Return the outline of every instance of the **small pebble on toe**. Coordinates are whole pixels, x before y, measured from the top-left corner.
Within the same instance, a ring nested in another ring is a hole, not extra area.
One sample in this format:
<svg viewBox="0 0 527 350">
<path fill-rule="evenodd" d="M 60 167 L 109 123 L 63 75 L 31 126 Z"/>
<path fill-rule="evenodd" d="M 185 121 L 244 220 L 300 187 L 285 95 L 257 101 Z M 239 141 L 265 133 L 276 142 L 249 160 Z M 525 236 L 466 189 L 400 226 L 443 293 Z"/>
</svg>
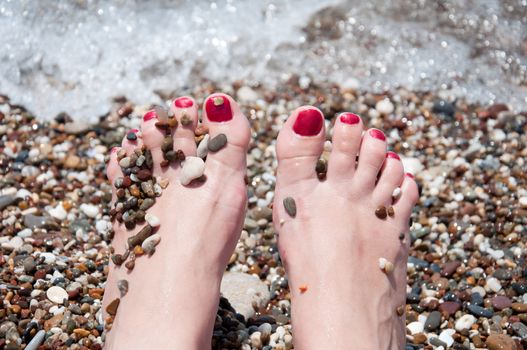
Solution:
<svg viewBox="0 0 527 350">
<path fill-rule="evenodd" d="M 117 282 L 117 286 L 120 292 L 121 297 L 123 297 L 127 294 L 129 286 L 128 281 L 123 279 L 124 280 L 120 280 Z"/>
<path fill-rule="evenodd" d="M 401 305 L 396 308 L 396 312 L 398 316 L 403 316 L 405 311 L 405 305 Z"/>
<path fill-rule="evenodd" d="M 137 136 L 135 132 L 129 132 L 126 137 L 130 141 L 135 141 L 137 140 Z"/>
<path fill-rule="evenodd" d="M 118 298 L 116 298 L 106 307 L 106 311 L 109 315 L 114 316 L 116 315 L 120 302 L 120 299 Z"/>
<path fill-rule="evenodd" d="M 387 214 L 387 210 L 385 206 L 379 206 L 375 211 L 375 215 L 380 219 L 386 219 L 388 212 Z"/>
<path fill-rule="evenodd" d="M 393 217 L 394 217 L 394 213 L 395 214 L 393 206 L 389 206 L 387 210 L 387 212 L 388 216 Z"/>
<path fill-rule="evenodd" d="M 198 157 L 189 156 L 185 158 L 182 169 L 180 173 L 180 180 L 181 184 L 185 186 L 189 184 L 194 180 L 200 178 L 204 173 L 205 169 L 205 165 L 204 160 Z"/>
<path fill-rule="evenodd" d="M 168 121 L 168 113 L 166 109 L 162 107 L 158 106 L 157 105 L 154 109 L 156 115 L 160 123 L 167 123 Z"/>
<path fill-rule="evenodd" d="M 183 116 L 181 118 L 181 123 L 183 126 L 187 126 L 191 124 L 192 124 L 192 120 L 187 114 L 183 114 Z"/>
<path fill-rule="evenodd" d="M 151 226 L 153 227 L 157 227 L 160 226 L 160 219 L 156 216 L 152 214 L 148 213 L 147 212 L 144 218 L 147 223 Z"/>
<path fill-rule="evenodd" d="M 208 145 L 210 137 L 209 133 L 208 135 L 207 133 L 203 138 L 199 144 L 197 148 L 197 156 L 203 159 L 207 156 L 208 152 Z"/>
<path fill-rule="evenodd" d="M 219 106 L 224 104 L 224 100 L 223 97 L 214 97 L 213 100 L 213 102 L 215 106 Z"/>
<path fill-rule="evenodd" d="M 146 254 L 151 255 L 155 252 L 155 248 L 159 243 L 161 239 L 161 236 L 157 233 L 149 237 L 142 243 L 141 247 L 144 251 Z"/>
<path fill-rule="evenodd" d="M 379 257 L 379 266 L 381 270 L 382 270 L 387 274 L 393 273 L 394 267 L 393 263 L 392 263 L 386 259 L 381 257 L 380 259 Z"/>
<path fill-rule="evenodd" d="M 297 210 L 296 208 L 296 204 L 295 200 L 291 197 L 286 197 L 283 201 L 284 206 L 285 210 L 290 217 L 294 218 L 296 215 Z"/>
<path fill-rule="evenodd" d="M 307 285 L 301 285 L 300 287 L 299 285 L 299 290 L 301 294 L 305 294 L 303 293 L 307 292 L 308 288 Z"/>
<path fill-rule="evenodd" d="M 392 193 L 392 197 L 394 200 L 398 199 L 401 195 L 402 192 L 400 187 L 396 187 Z"/>
<path fill-rule="evenodd" d="M 208 150 L 211 152 L 216 152 L 223 148 L 227 143 L 227 137 L 226 135 L 222 133 L 210 139 L 208 143 Z"/>
</svg>

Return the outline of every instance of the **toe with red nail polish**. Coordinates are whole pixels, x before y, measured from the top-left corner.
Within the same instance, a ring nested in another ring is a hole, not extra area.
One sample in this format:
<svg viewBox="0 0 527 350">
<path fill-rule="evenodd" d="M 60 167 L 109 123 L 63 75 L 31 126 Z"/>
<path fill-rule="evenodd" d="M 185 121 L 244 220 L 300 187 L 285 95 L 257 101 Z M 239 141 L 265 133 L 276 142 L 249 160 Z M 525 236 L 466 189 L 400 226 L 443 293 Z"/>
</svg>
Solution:
<svg viewBox="0 0 527 350">
<path fill-rule="evenodd" d="M 157 116 L 155 112 L 156 111 L 150 110 L 152 111 L 148 111 L 143 117 L 144 121 L 148 121 L 152 119 L 157 118 Z"/>
<path fill-rule="evenodd" d="M 193 100 L 187 97 L 179 97 L 181 98 L 177 98 L 174 102 L 175 106 L 179 108 L 188 108 L 192 107 L 194 103 Z"/>
<path fill-rule="evenodd" d="M 394 152 L 389 151 L 389 152 L 386 153 L 386 158 L 390 158 L 398 160 L 400 160 L 400 158 L 398 154 Z"/>
<path fill-rule="evenodd" d="M 324 119 L 320 111 L 313 109 L 306 109 L 299 112 L 293 126 L 293 129 L 296 134 L 303 136 L 313 136 L 318 135 L 322 128 Z"/>
<path fill-rule="evenodd" d="M 377 129 L 371 129 L 369 132 L 371 136 L 379 140 L 384 141 L 386 140 L 386 138 L 383 132 Z"/>
<path fill-rule="evenodd" d="M 357 124 L 359 123 L 361 119 L 358 115 L 351 113 L 342 113 L 340 117 L 340 121 L 343 123 L 351 125 Z"/>
<path fill-rule="evenodd" d="M 209 98 L 206 102 L 205 107 L 208 119 L 213 122 L 224 122 L 232 120 L 233 115 L 229 99 L 223 95 L 216 95 Z"/>
</svg>

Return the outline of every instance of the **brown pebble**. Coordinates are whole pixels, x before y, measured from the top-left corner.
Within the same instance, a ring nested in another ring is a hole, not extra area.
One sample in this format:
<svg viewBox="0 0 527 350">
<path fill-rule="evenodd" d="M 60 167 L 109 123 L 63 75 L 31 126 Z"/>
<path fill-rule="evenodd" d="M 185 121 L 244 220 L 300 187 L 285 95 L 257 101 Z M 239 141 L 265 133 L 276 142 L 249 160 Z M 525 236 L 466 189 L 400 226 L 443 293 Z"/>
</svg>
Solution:
<svg viewBox="0 0 527 350">
<path fill-rule="evenodd" d="M 136 173 L 138 179 L 143 181 L 147 180 L 152 177 L 152 173 L 150 170 L 146 169 L 142 169 L 138 171 L 137 174 Z"/>
<path fill-rule="evenodd" d="M 208 149 L 210 152 L 214 152 L 218 151 L 224 147 L 227 143 L 227 139 L 226 135 L 222 133 L 210 139 L 208 145 Z"/>
<path fill-rule="evenodd" d="M 398 316 L 403 316 L 405 311 L 405 305 L 401 305 L 396 308 L 396 312 Z"/>
<path fill-rule="evenodd" d="M 387 211 L 385 206 L 379 206 L 375 211 L 375 215 L 380 219 L 385 219 L 387 216 Z"/>
<path fill-rule="evenodd" d="M 165 152 L 172 151 L 173 149 L 173 143 L 174 141 L 172 136 L 168 136 L 163 139 L 161 146 L 162 151 Z"/>
<path fill-rule="evenodd" d="M 315 170 L 317 173 L 318 174 L 325 173 L 323 174 L 327 173 L 327 162 L 324 158 L 320 158 L 317 162 L 316 165 Z"/>
<path fill-rule="evenodd" d="M 299 285 L 299 290 L 301 294 L 305 294 L 303 293 L 307 292 L 308 288 L 307 285 L 301 285 L 300 287 Z"/>
<path fill-rule="evenodd" d="M 183 151 L 181 150 L 177 150 L 176 153 L 176 159 L 179 161 L 184 161 L 186 156 L 185 155 Z"/>
<path fill-rule="evenodd" d="M 160 129 L 165 130 L 167 130 L 169 127 L 168 123 L 163 122 L 159 121 L 155 123 L 155 126 Z"/>
<path fill-rule="evenodd" d="M 125 267 L 129 270 L 133 270 L 135 266 L 135 260 L 130 260 L 125 263 Z"/>
<path fill-rule="evenodd" d="M 165 159 L 163 159 L 162 161 L 161 159 L 160 166 L 163 167 L 168 167 L 166 166 L 170 165 L 170 161 L 169 161 Z"/>
<path fill-rule="evenodd" d="M 486 344 L 489 350 L 517 350 L 518 348 L 515 342 L 512 338 L 507 335 L 503 334 L 492 334 L 486 339 Z"/>
<path fill-rule="evenodd" d="M 183 126 L 187 126 L 191 124 L 192 124 L 192 120 L 187 114 L 183 114 L 183 116 L 181 118 L 181 123 Z"/>
<path fill-rule="evenodd" d="M 399 239 L 401 242 L 404 241 L 405 235 L 404 233 L 400 233 L 398 239 L 399 237 Z"/>
<path fill-rule="evenodd" d="M 177 119 L 173 118 L 169 118 L 167 123 L 169 128 L 173 128 L 172 129 L 177 127 L 178 126 L 178 122 Z"/>
<path fill-rule="evenodd" d="M 120 302 L 120 299 L 118 298 L 116 298 L 106 307 L 106 311 L 109 315 L 114 316 L 116 315 Z"/>
<path fill-rule="evenodd" d="M 283 201 L 284 207 L 289 216 L 291 216 L 293 219 L 296 215 L 297 210 L 296 208 L 296 204 L 295 200 L 291 197 L 286 197 Z"/>
<path fill-rule="evenodd" d="M 124 261 L 123 256 L 120 254 L 113 254 L 111 258 L 114 264 L 118 266 L 122 265 L 122 264 Z"/>
<path fill-rule="evenodd" d="M 394 217 L 394 213 L 395 214 L 393 206 L 389 206 L 387 210 L 387 212 L 390 217 Z"/>
<path fill-rule="evenodd" d="M 138 245 L 140 246 L 141 245 L 143 241 L 151 235 L 153 231 L 151 225 L 147 225 L 141 229 L 136 235 L 129 237 L 127 241 L 128 243 L 128 247 L 131 249 Z"/>
</svg>

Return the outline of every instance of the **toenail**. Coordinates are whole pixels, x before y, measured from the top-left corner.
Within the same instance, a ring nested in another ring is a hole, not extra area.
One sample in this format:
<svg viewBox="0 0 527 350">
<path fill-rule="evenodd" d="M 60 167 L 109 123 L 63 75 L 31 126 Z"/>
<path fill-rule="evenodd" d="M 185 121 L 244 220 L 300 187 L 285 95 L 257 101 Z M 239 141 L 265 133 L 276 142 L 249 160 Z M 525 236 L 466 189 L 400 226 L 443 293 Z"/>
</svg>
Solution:
<svg viewBox="0 0 527 350">
<path fill-rule="evenodd" d="M 148 112 L 144 115 L 144 118 L 143 116 L 144 121 L 148 121 L 152 119 L 157 118 L 156 112 L 152 110 Z"/>
<path fill-rule="evenodd" d="M 177 98 L 174 102 L 175 106 L 179 108 L 189 108 L 193 106 L 193 100 L 187 97 L 179 97 L 181 98 Z"/>
<path fill-rule="evenodd" d="M 387 151 L 386 158 L 390 158 L 398 160 L 400 160 L 400 157 L 394 152 L 389 151 L 388 153 Z"/>
<path fill-rule="evenodd" d="M 361 119 L 358 115 L 350 113 L 342 113 L 340 117 L 341 122 L 352 125 L 354 124 L 358 124 L 359 123 Z"/>
<path fill-rule="evenodd" d="M 229 99 L 222 95 L 218 95 L 208 99 L 205 106 L 206 111 L 208 119 L 213 122 L 223 122 L 228 121 L 232 119 L 232 112 Z"/>
<path fill-rule="evenodd" d="M 377 129 L 371 129 L 369 132 L 371 136 L 382 141 L 385 141 L 386 139 L 386 138 L 383 132 Z"/>
<path fill-rule="evenodd" d="M 321 131 L 323 124 L 323 116 L 319 110 L 315 109 L 306 109 L 299 112 L 293 127 L 294 132 L 299 135 L 304 136 L 313 136 L 317 135 Z"/>
<path fill-rule="evenodd" d="M 408 172 L 404 175 L 410 178 L 414 179 L 414 175 L 411 173 Z"/>
</svg>

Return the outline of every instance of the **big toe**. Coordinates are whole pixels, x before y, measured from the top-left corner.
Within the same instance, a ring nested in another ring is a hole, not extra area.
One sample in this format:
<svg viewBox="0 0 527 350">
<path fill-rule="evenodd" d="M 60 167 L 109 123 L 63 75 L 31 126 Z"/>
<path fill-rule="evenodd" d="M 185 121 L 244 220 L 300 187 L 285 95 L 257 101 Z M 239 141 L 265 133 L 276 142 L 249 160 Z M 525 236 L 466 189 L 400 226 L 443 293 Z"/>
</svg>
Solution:
<svg viewBox="0 0 527 350">
<path fill-rule="evenodd" d="M 223 175 L 229 175 L 224 173 L 227 168 L 231 172 L 245 172 L 246 164 L 246 154 L 250 138 L 249 122 L 243 114 L 234 99 L 227 95 L 223 94 L 213 94 L 206 99 L 204 103 L 203 114 L 203 128 L 208 129 L 208 136 L 204 143 L 198 147 L 198 156 L 206 157 L 207 172 L 223 172 Z"/>
<path fill-rule="evenodd" d="M 316 178 L 316 164 L 323 150 L 325 136 L 324 119 L 323 114 L 317 108 L 310 106 L 303 106 L 294 111 L 284 125 L 278 136 L 276 149 L 278 161 L 278 180 L 281 184 L 286 186 L 300 180 Z"/>
</svg>

